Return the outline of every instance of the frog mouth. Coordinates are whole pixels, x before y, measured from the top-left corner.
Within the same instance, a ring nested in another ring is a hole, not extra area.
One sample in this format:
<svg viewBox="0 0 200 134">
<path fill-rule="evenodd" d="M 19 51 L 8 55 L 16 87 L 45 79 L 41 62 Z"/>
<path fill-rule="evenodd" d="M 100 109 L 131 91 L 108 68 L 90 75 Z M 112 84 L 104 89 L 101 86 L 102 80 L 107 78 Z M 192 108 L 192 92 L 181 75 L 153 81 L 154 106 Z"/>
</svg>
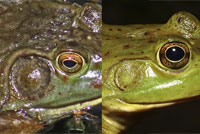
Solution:
<svg viewBox="0 0 200 134">
<path fill-rule="evenodd" d="M 117 98 L 119 99 L 114 99 L 114 100 L 117 105 L 113 105 L 112 103 L 114 102 L 110 101 L 112 102 L 103 103 L 103 109 L 107 109 L 105 110 L 108 111 L 112 113 L 116 113 L 115 112 L 119 113 L 123 112 L 130 113 L 134 113 L 147 111 L 153 109 L 165 107 L 186 102 L 191 101 L 195 99 L 196 99 L 196 100 L 200 98 L 200 96 L 194 96 L 196 97 L 191 97 L 183 99 L 179 99 L 171 101 L 160 102 L 150 103 L 139 103 L 135 102 L 135 103 L 124 101 L 126 100 L 121 99 Z M 111 105 L 112 105 L 112 107 L 108 107 Z"/>
<path fill-rule="evenodd" d="M 81 109 L 89 106 L 93 106 L 98 104 L 102 102 L 102 98 L 100 97 L 94 97 L 96 98 L 86 99 L 85 99 L 81 101 L 75 101 L 68 104 L 66 104 L 55 106 L 56 105 L 52 106 L 48 106 L 48 102 L 47 104 L 45 104 L 47 106 L 44 106 L 44 104 L 35 106 L 31 107 L 34 108 L 38 109 L 36 108 L 51 109 L 57 109 L 62 108 L 60 109 L 68 107 L 70 110 L 69 106 L 70 108 L 71 106 L 75 108 L 75 109 L 78 108 L 76 109 Z"/>
<path fill-rule="evenodd" d="M 101 97 L 90 101 L 81 102 L 80 104 L 80 102 L 69 106 L 70 105 L 66 105 L 61 107 L 55 108 L 56 107 L 52 108 L 42 108 L 36 107 L 28 109 L 27 112 L 31 115 L 35 116 L 40 120 L 45 121 L 49 121 L 49 120 L 53 121 L 55 119 L 62 117 L 62 118 L 66 116 L 66 117 L 73 113 L 74 110 L 89 109 L 90 109 L 91 106 L 94 106 L 101 103 L 102 102 L 102 98 Z"/>
<path fill-rule="evenodd" d="M 162 104 L 169 104 L 182 103 L 187 101 L 191 101 L 197 99 L 199 99 L 200 97 L 200 95 L 196 95 L 198 96 L 194 96 L 185 98 L 175 99 L 167 101 L 162 101 L 158 102 L 160 101 L 156 102 L 129 102 L 126 100 L 119 98 L 118 100 L 125 103 L 130 104 L 146 105 L 155 105 L 159 104 L 157 105 Z"/>
</svg>

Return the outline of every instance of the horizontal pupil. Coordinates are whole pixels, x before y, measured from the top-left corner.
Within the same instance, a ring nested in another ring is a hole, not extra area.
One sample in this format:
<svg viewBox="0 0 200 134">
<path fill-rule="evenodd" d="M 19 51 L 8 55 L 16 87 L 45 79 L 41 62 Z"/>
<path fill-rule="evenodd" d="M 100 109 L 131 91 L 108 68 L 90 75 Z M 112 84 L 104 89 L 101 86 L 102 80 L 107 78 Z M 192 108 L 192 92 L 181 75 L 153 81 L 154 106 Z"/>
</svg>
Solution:
<svg viewBox="0 0 200 134">
<path fill-rule="evenodd" d="M 184 56 L 184 50 L 181 48 L 176 46 L 174 47 L 169 48 L 166 52 L 166 55 L 168 59 L 173 61 L 177 61 L 181 60 Z"/>
<path fill-rule="evenodd" d="M 72 60 L 65 60 L 63 63 L 66 67 L 70 68 L 74 68 L 72 67 L 76 66 L 77 62 L 76 62 Z"/>
</svg>

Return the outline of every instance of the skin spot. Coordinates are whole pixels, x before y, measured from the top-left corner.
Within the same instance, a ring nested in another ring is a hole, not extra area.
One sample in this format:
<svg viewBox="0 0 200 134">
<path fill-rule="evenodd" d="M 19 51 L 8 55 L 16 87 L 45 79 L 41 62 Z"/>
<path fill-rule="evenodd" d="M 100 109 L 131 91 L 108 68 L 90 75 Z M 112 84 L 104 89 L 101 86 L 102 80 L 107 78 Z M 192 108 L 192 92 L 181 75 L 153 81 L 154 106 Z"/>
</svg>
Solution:
<svg viewBox="0 0 200 134">
<path fill-rule="evenodd" d="M 198 64 L 195 64 L 195 66 L 198 66 Z"/>
<path fill-rule="evenodd" d="M 141 51 L 142 54 L 145 52 Z"/>
<path fill-rule="evenodd" d="M 137 27 L 136 29 L 141 29 L 141 27 Z"/>
<path fill-rule="evenodd" d="M 106 40 L 111 40 L 108 38 L 106 38 Z"/>
<path fill-rule="evenodd" d="M 97 62 L 99 63 L 95 63 L 94 66 L 95 69 L 98 69 L 101 63 Z"/>
<path fill-rule="evenodd" d="M 107 57 L 109 56 L 110 52 L 108 52 L 110 51 L 106 52 L 104 56 Z"/>
<path fill-rule="evenodd" d="M 57 93 L 60 95 L 63 93 L 59 92 Z"/>
<path fill-rule="evenodd" d="M 185 88 L 185 86 L 180 86 L 183 88 Z"/>
<path fill-rule="evenodd" d="M 114 29 L 109 29 L 111 31 Z"/>
<path fill-rule="evenodd" d="M 133 54 L 135 53 L 128 53 L 132 55 Z"/>
<path fill-rule="evenodd" d="M 59 74 L 57 70 L 55 68 L 55 75 L 58 76 Z"/>
<path fill-rule="evenodd" d="M 148 43 L 155 43 L 157 41 L 151 40 L 149 40 Z"/>
<path fill-rule="evenodd" d="M 144 36 L 148 36 L 152 33 L 149 32 L 146 32 L 145 31 Z"/>
<path fill-rule="evenodd" d="M 125 45 L 122 47 L 126 49 L 131 48 L 130 45 Z"/>
<path fill-rule="evenodd" d="M 101 80 L 97 79 L 91 82 L 91 86 L 92 88 L 96 88 L 101 89 L 102 85 Z"/>
<path fill-rule="evenodd" d="M 116 39 L 119 39 L 119 37 L 116 37 Z"/>
<path fill-rule="evenodd" d="M 119 28 L 116 30 L 121 31 L 123 30 Z"/>
<path fill-rule="evenodd" d="M 178 17 L 177 19 L 178 23 L 182 23 L 180 22 L 184 19 L 182 17 Z"/>
<path fill-rule="evenodd" d="M 158 31 L 162 30 L 158 28 L 159 29 L 155 29 Z"/>
<path fill-rule="evenodd" d="M 200 48 L 199 47 L 195 48 L 199 51 L 200 51 Z"/>
<path fill-rule="evenodd" d="M 55 89 L 55 85 L 51 85 L 49 89 L 48 88 L 48 92 L 50 92 L 54 90 Z"/>
<path fill-rule="evenodd" d="M 67 82 L 68 78 L 67 76 L 64 76 L 63 79 L 64 82 Z"/>
</svg>

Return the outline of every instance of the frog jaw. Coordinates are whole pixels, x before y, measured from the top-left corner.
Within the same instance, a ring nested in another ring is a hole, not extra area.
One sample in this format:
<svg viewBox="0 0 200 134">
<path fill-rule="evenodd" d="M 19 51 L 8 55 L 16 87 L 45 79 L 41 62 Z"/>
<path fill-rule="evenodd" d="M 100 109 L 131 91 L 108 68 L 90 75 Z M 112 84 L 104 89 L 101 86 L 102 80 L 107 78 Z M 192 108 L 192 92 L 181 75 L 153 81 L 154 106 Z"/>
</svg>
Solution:
<svg viewBox="0 0 200 134">
<path fill-rule="evenodd" d="M 147 111 L 160 108 L 167 107 L 188 101 L 188 99 L 186 99 L 168 102 L 159 103 L 149 104 L 133 104 L 127 103 L 119 99 L 108 97 L 104 98 L 102 109 L 103 107 L 103 124 L 102 122 L 103 133 L 110 133 L 117 134 L 122 133 L 123 130 L 126 130 L 127 127 L 132 126 L 138 122 L 138 120 L 142 119 L 144 115 L 142 113 L 146 112 Z M 197 96 L 189 99 L 193 100 L 195 98 L 199 97 L 200 96 Z M 131 118 L 133 120 L 128 120 Z M 106 103 L 104 102 L 105 100 L 106 102 Z M 140 115 L 141 113 L 141 117 Z"/>
<path fill-rule="evenodd" d="M 114 98 L 110 97 L 105 97 L 103 103 L 102 102 L 103 106 L 102 105 L 103 111 L 102 109 L 103 115 L 102 113 L 103 118 L 102 122 L 103 133 L 110 133 L 117 134 L 122 133 L 122 131 L 126 129 L 127 125 L 127 124 L 131 123 L 132 126 L 136 121 L 137 123 L 137 118 L 132 118 L 131 122 L 127 121 L 126 115 L 127 116 L 131 115 L 132 116 L 136 115 L 137 117 L 137 113 L 138 113 L 158 108 L 163 107 L 169 106 L 175 104 L 174 102 L 165 103 L 161 104 L 131 104 L 124 102 L 119 99 Z M 124 114 L 125 116 L 125 117 L 123 116 Z"/>
<path fill-rule="evenodd" d="M 73 112 L 74 110 L 89 109 L 90 109 L 91 106 L 94 106 L 101 103 L 102 102 L 102 98 L 98 98 L 94 100 L 81 103 L 78 103 L 74 105 L 58 108 L 39 108 L 39 107 L 27 109 L 27 113 L 36 118 L 43 121 L 47 122 L 49 124 L 53 123 L 60 118 L 62 118 L 70 116 Z"/>
</svg>

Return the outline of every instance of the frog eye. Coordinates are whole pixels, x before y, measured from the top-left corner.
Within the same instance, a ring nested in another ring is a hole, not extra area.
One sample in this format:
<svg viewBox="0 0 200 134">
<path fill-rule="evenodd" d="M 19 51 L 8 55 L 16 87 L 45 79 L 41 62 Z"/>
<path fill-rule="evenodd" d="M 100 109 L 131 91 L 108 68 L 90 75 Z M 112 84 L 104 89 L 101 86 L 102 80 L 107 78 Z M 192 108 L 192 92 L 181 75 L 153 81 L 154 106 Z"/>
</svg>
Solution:
<svg viewBox="0 0 200 134">
<path fill-rule="evenodd" d="M 58 68 L 62 70 L 64 72 L 68 74 L 79 72 L 82 68 L 85 62 L 83 57 L 79 54 L 74 52 L 64 52 L 58 55 L 56 60 Z"/>
<path fill-rule="evenodd" d="M 190 56 L 190 51 L 188 47 L 185 43 L 179 42 L 169 42 L 167 43 L 160 48 L 159 53 L 159 57 L 160 61 L 162 64 L 163 65 L 168 68 L 175 69 L 179 69 L 184 67 L 189 62 Z"/>
</svg>

